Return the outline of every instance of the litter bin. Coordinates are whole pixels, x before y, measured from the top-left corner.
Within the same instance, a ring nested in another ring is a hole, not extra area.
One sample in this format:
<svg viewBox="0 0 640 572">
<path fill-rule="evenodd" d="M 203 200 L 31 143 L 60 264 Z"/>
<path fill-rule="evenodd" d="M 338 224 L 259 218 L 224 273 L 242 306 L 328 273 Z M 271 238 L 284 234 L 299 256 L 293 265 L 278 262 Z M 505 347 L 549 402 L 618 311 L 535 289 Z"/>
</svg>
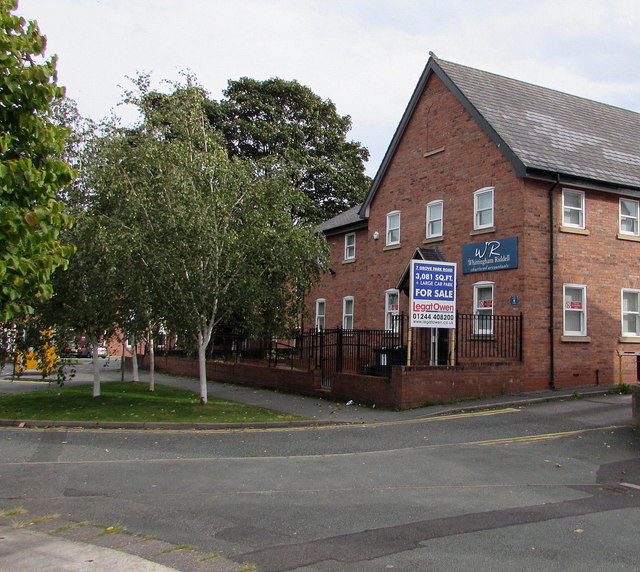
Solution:
<svg viewBox="0 0 640 572">
<path fill-rule="evenodd" d="M 397 345 L 395 346 L 382 346 L 373 349 L 376 355 L 376 371 L 378 375 L 390 375 L 392 365 L 406 365 L 407 355 L 407 346 L 401 345 Z"/>
</svg>

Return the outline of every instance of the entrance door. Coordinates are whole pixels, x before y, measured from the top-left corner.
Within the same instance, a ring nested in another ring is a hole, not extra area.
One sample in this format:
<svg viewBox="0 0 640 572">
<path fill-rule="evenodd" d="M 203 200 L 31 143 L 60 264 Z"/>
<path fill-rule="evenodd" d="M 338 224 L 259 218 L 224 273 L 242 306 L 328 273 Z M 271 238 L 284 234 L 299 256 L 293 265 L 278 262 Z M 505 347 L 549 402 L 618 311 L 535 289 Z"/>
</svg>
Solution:
<svg viewBox="0 0 640 572">
<path fill-rule="evenodd" d="M 431 328 L 430 360 L 429 365 L 435 366 L 438 365 L 448 365 L 449 361 L 449 329 L 441 328 Z"/>
</svg>

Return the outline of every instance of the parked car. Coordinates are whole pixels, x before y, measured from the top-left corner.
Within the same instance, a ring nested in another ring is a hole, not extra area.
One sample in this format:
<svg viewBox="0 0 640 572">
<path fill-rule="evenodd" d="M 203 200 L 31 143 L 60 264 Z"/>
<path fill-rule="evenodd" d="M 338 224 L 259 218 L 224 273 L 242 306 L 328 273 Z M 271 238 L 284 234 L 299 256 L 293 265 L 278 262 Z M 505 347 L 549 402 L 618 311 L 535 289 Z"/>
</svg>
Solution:
<svg viewBox="0 0 640 572">
<path fill-rule="evenodd" d="M 79 348 L 76 343 L 71 343 L 64 348 L 61 353 L 61 357 L 79 357 L 81 352 L 84 348 Z"/>
<path fill-rule="evenodd" d="M 78 357 L 86 357 L 91 358 L 93 355 L 93 345 L 88 345 L 80 349 L 78 353 Z M 102 346 L 98 346 L 98 357 L 107 358 L 107 351 L 106 347 Z"/>
</svg>

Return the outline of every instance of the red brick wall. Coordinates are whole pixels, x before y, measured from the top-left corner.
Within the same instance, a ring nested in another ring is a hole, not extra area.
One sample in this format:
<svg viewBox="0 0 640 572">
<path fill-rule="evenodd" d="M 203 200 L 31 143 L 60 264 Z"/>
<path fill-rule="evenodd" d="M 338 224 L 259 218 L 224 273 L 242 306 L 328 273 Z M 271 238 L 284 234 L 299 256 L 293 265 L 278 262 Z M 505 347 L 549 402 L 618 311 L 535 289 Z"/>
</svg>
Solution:
<svg viewBox="0 0 640 572">
<path fill-rule="evenodd" d="M 640 344 L 621 341 L 621 288 L 640 288 L 640 243 L 618 238 L 618 195 L 594 191 L 586 191 L 586 235 L 562 232 L 562 186 L 553 191 L 554 288 L 551 296 L 550 233 L 551 227 L 549 193 L 554 183 L 517 178 L 509 161 L 443 83 L 432 74 L 370 206 L 368 229 L 357 232 L 357 261 L 342 265 L 343 235 L 329 238 L 333 246 L 331 267 L 334 271 L 309 297 L 311 308 L 316 297 L 327 298 L 327 328 L 341 321 L 343 296 L 355 296 L 355 328 L 384 328 L 384 290 L 394 288 L 417 247 L 436 244 L 447 261 L 458 262 L 457 311 L 471 314 L 474 282 L 494 281 L 494 314 L 524 313 L 524 359 L 523 388 L 527 391 L 547 388 L 551 380 L 552 347 L 557 388 L 616 383 L 620 380 L 618 350 L 640 351 Z M 519 269 L 462 274 L 461 253 L 463 244 L 514 237 L 519 241 Z M 588 340 L 568 341 L 563 335 L 563 286 L 567 283 L 587 285 Z M 473 191 L 494 186 L 495 232 L 473 232 Z M 444 200 L 444 237 L 436 242 L 425 241 L 425 206 L 429 201 Z M 385 249 L 386 214 L 395 210 L 401 211 L 401 244 L 397 248 Z M 624 358 L 622 380 L 628 383 L 637 381 L 635 359 Z M 401 294 L 401 309 L 407 312 L 408 298 Z M 513 295 L 519 298 L 517 306 L 509 303 Z M 502 381 L 508 382 L 508 376 L 499 370 Z M 425 158 L 425 152 L 444 149 Z M 553 299 L 553 337 L 550 332 Z M 376 231 L 380 239 L 372 239 Z"/>
<path fill-rule="evenodd" d="M 523 364 L 490 364 L 463 366 L 451 368 L 405 367 L 394 366 L 391 378 L 342 373 L 331 374 L 331 390 L 321 389 L 319 372 L 310 372 L 280 368 L 269 368 L 264 365 L 239 363 L 235 364 L 207 361 L 207 375 L 209 380 L 312 396 L 346 402 L 352 400 L 356 403 L 387 409 L 405 409 L 430 404 L 455 401 L 459 399 L 523 392 Z M 194 358 L 156 357 L 156 371 L 175 375 L 198 378 L 198 362 Z M 144 357 L 142 367 L 148 367 L 148 356 Z"/>
</svg>

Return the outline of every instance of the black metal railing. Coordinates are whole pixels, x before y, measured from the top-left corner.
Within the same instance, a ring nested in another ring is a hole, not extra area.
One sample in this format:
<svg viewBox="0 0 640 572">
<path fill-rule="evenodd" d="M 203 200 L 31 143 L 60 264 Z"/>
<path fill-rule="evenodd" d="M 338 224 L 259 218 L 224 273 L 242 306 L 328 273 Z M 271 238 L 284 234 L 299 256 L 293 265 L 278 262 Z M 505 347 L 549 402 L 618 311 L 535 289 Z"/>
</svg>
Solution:
<svg viewBox="0 0 640 572">
<path fill-rule="evenodd" d="M 523 323 L 522 314 L 508 315 L 458 314 L 456 318 L 456 363 L 462 360 L 485 359 L 495 359 L 507 361 L 522 361 L 522 351 Z"/>
<path fill-rule="evenodd" d="M 270 366 L 285 365 L 290 368 L 317 369 L 323 372 L 337 372 L 364 373 L 382 375 L 389 375 L 391 366 L 406 362 L 406 320 L 404 314 L 394 318 L 392 329 L 386 330 L 358 329 L 345 329 L 340 326 L 333 329 L 314 329 L 301 333 L 291 340 L 273 340 L 269 357 Z"/>
</svg>

